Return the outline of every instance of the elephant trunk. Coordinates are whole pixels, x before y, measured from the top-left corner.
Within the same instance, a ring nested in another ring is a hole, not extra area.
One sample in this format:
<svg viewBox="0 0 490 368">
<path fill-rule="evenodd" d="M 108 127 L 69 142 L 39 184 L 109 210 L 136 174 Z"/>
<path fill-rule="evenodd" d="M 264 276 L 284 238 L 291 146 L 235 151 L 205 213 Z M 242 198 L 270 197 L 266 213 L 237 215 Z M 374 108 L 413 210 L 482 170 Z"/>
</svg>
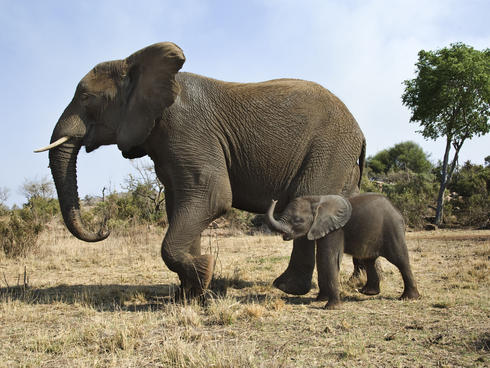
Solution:
<svg viewBox="0 0 490 368">
<path fill-rule="evenodd" d="M 273 215 L 274 214 L 274 210 L 277 203 L 277 200 L 273 200 L 268 210 L 266 218 L 269 226 L 272 230 L 279 232 L 283 234 L 289 234 L 292 230 L 290 226 L 282 222 L 275 219 Z"/>
<path fill-rule="evenodd" d="M 89 242 L 95 242 L 103 240 L 111 233 L 102 227 L 97 233 L 87 230 L 82 222 L 80 208 L 77 184 L 76 166 L 78 153 L 81 147 L 81 138 L 71 138 L 66 142 L 49 150 L 49 161 L 58 196 L 61 211 L 65 224 L 70 232 L 76 237 L 81 240 Z M 53 135 L 52 142 L 55 140 L 55 135 Z"/>
</svg>

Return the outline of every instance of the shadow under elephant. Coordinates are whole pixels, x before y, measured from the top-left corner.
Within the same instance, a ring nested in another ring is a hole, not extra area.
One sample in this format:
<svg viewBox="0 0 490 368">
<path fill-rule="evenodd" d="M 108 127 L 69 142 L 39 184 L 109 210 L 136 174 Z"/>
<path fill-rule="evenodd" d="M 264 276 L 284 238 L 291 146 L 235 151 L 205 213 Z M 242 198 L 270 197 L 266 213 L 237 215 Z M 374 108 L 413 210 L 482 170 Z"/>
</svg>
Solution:
<svg viewBox="0 0 490 368">
<path fill-rule="evenodd" d="M 93 285 L 67 285 L 64 284 L 50 287 L 43 287 L 17 286 L 0 288 L 0 298 L 5 300 L 16 300 L 32 304 L 54 304 L 60 302 L 68 304 L 79 304 L 88 306 L 103 311 L 110 311 L 121 310 L 132 311 L 155 310 L 162 308 L 166 304 L 174 302 L 179 287 L 174 284 L 138 285 L 131 285 L 111 284 L 105 285 L 101 284 Z"/>
</svg>

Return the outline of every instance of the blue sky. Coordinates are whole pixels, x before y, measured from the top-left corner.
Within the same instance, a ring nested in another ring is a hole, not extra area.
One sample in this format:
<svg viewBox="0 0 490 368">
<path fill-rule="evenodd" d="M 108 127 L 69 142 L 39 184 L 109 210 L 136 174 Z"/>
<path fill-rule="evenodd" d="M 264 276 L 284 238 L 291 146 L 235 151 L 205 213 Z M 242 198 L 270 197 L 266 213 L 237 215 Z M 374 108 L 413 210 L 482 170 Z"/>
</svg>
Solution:
<svg viewBox="0 0 490 368">
<path fill-rule="evenodd" d="M 486 0 L 451 1 L 447 0 L 375 1 L 307 0 L 293 1 L 283 0 L 212 1 L 182 0 L 176 1 L 80 0 L 75 2 L 55 0 L 31 1 L 0 0 L 0 74 L 2 85 L 0 92 L 1 125 L 0 144 L 0 188 L 9 188 L 9 205 L 23 203 L 24 199 L 19 188 L 26 179 L 39 179 L 50 175 L 47 153 L 33 154 L 32 150 L 48 143 L 55 123 L 73 96 L 77 83 L 97 63 L 113 59 L 121 59 L 150 44 L 161 41 L 173 41 L 183 49 L 187 60 L 182 70 L 230 81 L 251 82 L 283 77 L 291 77 L 312 80 L 321 84 L 341 98 L 355 116 L 367 138 L 368 156 L 402 141 L 412 140 L 421 145 L 434 162 L 443 157 L 444 140 L 426 141 L 416 132 L 418 125 L 409 122 L 410 113 L 401 103 L 402 81 L 413 77 L 418 51 L 442 48 L 454 42 L 464 42 L 480 50 L 490 46 L 490 2 Z M 119 190 L 124 177 L 133 170 L 130 161 L 123 159 L 115 146 L 107 146 L 89 154 L 82 151 L 79 156 L 79 189 L 81 197 L 87 194 L 99 195 L 104 186 Z M 490 135 L 468 141 L 461 150 L 461 161 L 469 160 L 482 164 L 484 157 L 490 154 Z"/>
</svg>

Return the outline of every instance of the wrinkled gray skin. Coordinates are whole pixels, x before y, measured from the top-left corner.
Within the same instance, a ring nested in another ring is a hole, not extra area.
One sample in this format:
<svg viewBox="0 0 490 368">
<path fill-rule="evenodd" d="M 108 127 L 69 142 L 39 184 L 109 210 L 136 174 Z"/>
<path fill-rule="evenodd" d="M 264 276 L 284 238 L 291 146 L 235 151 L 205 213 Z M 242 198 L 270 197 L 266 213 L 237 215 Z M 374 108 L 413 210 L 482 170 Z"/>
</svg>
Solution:
<svg viewBox="0 0 490 368">
<path fill-rule="evenodd" d="M 375 295 L 379 293 L 379 278 L 375 265 L 376 257 L 383 256 L 400 270 L 404 284 L 404 290 L 401 299 L 414 299 L 420 297 L 411 271 L 404 233 L 404 221 L 401 215 L 383 195 L 367 193 L 346 199 L 337 195 L 315 196 L 307 196 L 294 199 L 279 216 L 277 220 L 273 216 L 275 200 L 268 210 L 267 218 L 270 228 L 283 234 L 284 240 L 288 240 L 300 238 L 306 235 L 309 240 L 317 240 L 317 265 L 319 289 L 318 300 L 329 300 L 325 308 L 334 308 L 340 305 L 338 276 L 342 255 L 345 252 L 361 260 L 366 265 L 367 277 L 367 284 L 359 291 L 368 295 Z"/>
<path fill-rule="evenodd" d="M 149 155 L 154 162 L 157 175 L 164 185 L 169 226 L 161 248 L 162 258 L 171 271 L 178 273 L 184 290 L 191 294 L 201 292 L 210 282 L 214 266 L 214 257 L 201 254 L 200 235 L 210 222 L 232 207 L 258 213 L 266 212 L 271 197 L 279 198 L 279 209 L 293 198 L 303 195 L 325 193 L 342 193 L 347 196 L 356 193 L 365 155 L 365 141 L 359 126 L 342 102 L 331 93 L 315 83 L 288 79 L 246 84 L 223 82 L 192 74 L 179 72 L 185 60 L 182 50 L 173 43 L 158 43 L 141 50 L 124 59 L 101 63 L 89 72 L 78 84 L 74 97 L 63 113 L 53 131 L 51 143 L 67 135 L 70 140 L 49 151 L 50 165 L 66 226 L 78 239 L 94 242 L 109 236 L 108 231 L 90 232 L 81 221 L 77 189 L 76 166 L 77 154 L 83 145 L 88 153 L 103 145 L 116 144 L 126 159 Z M 296 239 L 288 269 L 273 283 L 279 289 L 292 294 L 305 294 L 310 290 L 315 258 L 314 242 L 304 238 Z"/>
</svg>

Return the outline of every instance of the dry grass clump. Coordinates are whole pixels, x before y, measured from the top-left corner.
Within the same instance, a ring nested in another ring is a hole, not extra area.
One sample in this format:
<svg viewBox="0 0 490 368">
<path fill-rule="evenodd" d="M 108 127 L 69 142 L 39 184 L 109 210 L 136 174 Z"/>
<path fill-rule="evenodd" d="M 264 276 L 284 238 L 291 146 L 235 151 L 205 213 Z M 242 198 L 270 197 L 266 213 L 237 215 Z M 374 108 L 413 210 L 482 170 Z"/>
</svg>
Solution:
<svg viewBox="0 0 490 368">
<path fill-rule="evenodd" d="M 18 259 L 1 258 L 0 297 L 0 367 L 57 367 L 61 366 L 98 367 L 321 367 L 329 366 L 424 367 L 483 367 L 489 364 L 489 301 L 490 231 L 464 233 L 458 232 L 412 233 L 407 236 L 412 266 L 422 298 L 415 301 L 398 301 L 403 285 L 399 272 L 394 266 L 382 259 L 383 277 L 380 296 L 370 297 L 357 293 L 358 283 L 348 281 L 352 270 L 351 257 L 345 256 L 341 268 L 342 295 L 344 302 L 340 310 L 328 311 L 323 309 L 324 302 L 315 302 L 316 286 L 309 294 L 299 297 L 285 295 L 271 286 L 272 282 L 287 266 L 292 245 L 274 236 L 245 236 L 222 238 L 211 234 L 202 240 L 203 250 L 218 256 L 213 287 L 206 300 L 176 303 L 173 297 L 178 287 L 178 277 L 166 269 L 160 257 L 161 231 L 134 227 L 131 234 L 118 234 L 99 244 L 87 244 L 74 239 L 62 228 L 41 235 L 38 254 Z"/>
</svg>

